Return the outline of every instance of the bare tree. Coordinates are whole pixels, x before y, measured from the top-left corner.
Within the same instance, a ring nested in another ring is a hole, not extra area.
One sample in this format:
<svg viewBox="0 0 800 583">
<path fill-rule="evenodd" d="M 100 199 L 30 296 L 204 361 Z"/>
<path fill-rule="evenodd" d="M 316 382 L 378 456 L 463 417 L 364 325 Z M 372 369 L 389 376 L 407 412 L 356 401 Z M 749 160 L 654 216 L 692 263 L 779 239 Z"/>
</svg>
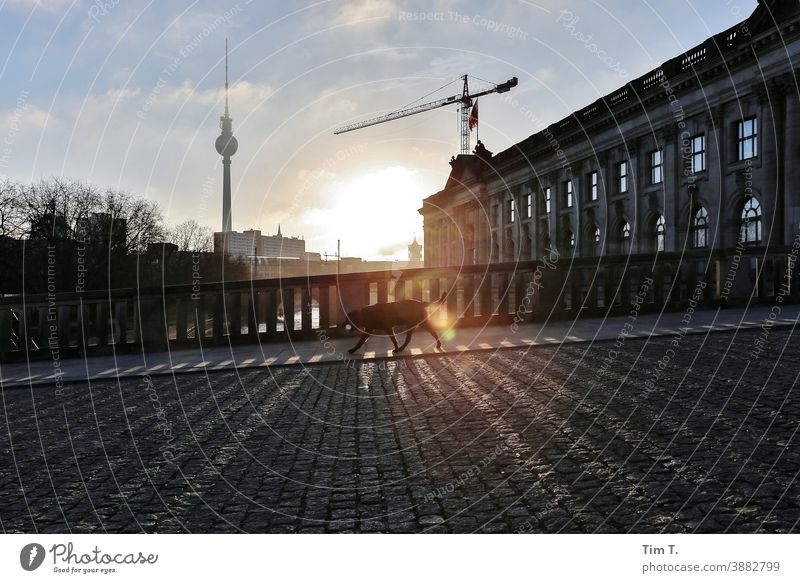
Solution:
<svg viewBox="0 0 800 583">
<path fill-rule="evenodd" d="M 24 217 L 23 206 L 21 200 L 21 186 L 6 179 L 0 181 L 0 238 L 19 238 L 25 233 L 24 225 L 25 221 Z"/>
<path fill-rule="evenodd" d="M 180 252 L 211 252 L 213 249 L 213 233 L 211 228 L 206 226 L 201 225 L 191 218 L 176 225 L 168 231 L 167 235 L 168 241 L 175 244 Z"/>
<path fill-rule="evenodd" d="M 104 206 L 103 210 L 110 218 L 110 235 L 114 235 L 113 240 L 119 242 L 124 240 L 124 252 L 132 254 L 144 254 L 150 244 L 162 241 L 165 235 L 163 220 L 159 206 L 155 202 L 136 197 L 126 192 L 107 190 L 103 197 Z"/>
<path fill-rule="evenodd" d="M 91 213 L 98 210 L 102 198 L 96 188 L 80 182 L 61 178 L 52 178 L 20 188 L 21 207 L 28 232 L 31 239 L 42 239 L 52 243 L 67 240 L 75 240 L 79 231 L 88 220 Z"/>
</svg>

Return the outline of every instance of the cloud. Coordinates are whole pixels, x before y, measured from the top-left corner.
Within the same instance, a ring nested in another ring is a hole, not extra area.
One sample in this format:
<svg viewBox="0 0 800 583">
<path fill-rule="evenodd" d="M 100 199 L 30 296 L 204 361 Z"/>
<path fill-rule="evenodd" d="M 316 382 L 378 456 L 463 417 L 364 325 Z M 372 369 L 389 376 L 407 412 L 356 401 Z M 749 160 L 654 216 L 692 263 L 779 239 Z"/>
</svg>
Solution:
<svg viewBox="0 0 800 583">
<path fill-rule="evenodd" d="M 72 0 L 6 0 L 5 7 L 30 10 L 35 8 L 49 12 L 56 12 L 72 4 Z"/>
<path fill-rule="evenodd" d="M 205 90 L 200 90 L 195 87 L 192 82 L 187 80 L 183 82 L 180 86 L 169 89 L 165 92 L 165 102 L 171 104 L 187 102 L 205 105 L 213 105 L 224 101 L 225 93 L 224 87 Z M 231 86 L 229 90 L 229 99 L 232 105 L 236 103 L 249 104 L 258 103 L 268 99 L 274 91 L 269 84 L 252 83 L 248 81 L 240 81 Z"/>
<path fill-rule="evenodd" d="M 394 257 L 403 252 L 407 248 L 408 242 L 403 241 L 381 247 L 377 250 L 379 255 L 385 257 Z"/>
<path fill-rule="evenodd" d="M 51 114 L 29 103 L 24 102 L 19 104 L 12 110 L 0 115 L 0 128 L 5 128 L 8 133 L 15 133 L 22 130 L 42 130 L 46 125 L 54 120 Z"/>
<path fill-rule="evenodd" d="M 341 7 L 335 20 L 335 24 L 344 24 L 371 23 L 378 22 L 397 16 L 398 10 L 394 0 L 354 0 L 347 3 Z"/>
<path fill-rule="evenodd" d="M 118 89 L 109 89 L 105 95 L 106 100 L 115 103 L 125 101 L 134 97 L 141 95 L 141 90 L 137 88 L 130 89 L 124 88 Z"/>
</svg>

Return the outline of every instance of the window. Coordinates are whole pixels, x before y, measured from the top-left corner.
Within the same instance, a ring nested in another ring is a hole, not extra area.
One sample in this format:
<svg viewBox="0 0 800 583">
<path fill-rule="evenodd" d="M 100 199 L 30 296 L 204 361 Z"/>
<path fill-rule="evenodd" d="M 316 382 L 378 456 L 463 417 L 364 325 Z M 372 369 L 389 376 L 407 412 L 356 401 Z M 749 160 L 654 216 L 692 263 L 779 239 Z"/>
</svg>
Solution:
<svg viewBox="0 0 800 583">
<path fill-rule="evenodd" d="M 757 118 L 750 118 L 738 122 L 738 160 L 744 160 L 751 159 L 757 156 L 757 151 L 758 129 Z"/>
<path fill-rule="evenodd" d="M 708 213 L 704 207 L 700 207 L 695 214 L 692 223 L 692 240 L 694 248 L 706 248 L 708 245 Z"/>
<path fill-rule="evenodd" d="M 629 245 L 631 237 L 631 228 L 629 223 L 626 220 L 622 225 L 620 234 L 621 238 L 622 248 L 623 251 L 627 251 L 629 249 Z"/>
<path fill-rule="evenodd" d="M 659 215 L 655 222 L 655 229 L 654 233 L 655 237 L 655 249 L 657 252 L 664 251 L 665 249 L 666 223 L 663 215 Z"/>
<path fill-rule="evenodd" d="M 516 207 L 515 200 L 512 198 L 508 203 L 508 211 L 509 223 L 514 223 L 516 218 Z"/>
<path fill-rule="evenodd" d="M 533 215 L 533 198 L 531 193 L 526 194 L 526 218 L 531 218 Z"/>
<path fill-rule="evenodd" d="M 650 153 L 650 183 L 655 185 L 663 182 L 663 150 L 660 149 Z"/>
<path fill-rule="evenodd" d="M 706 167 L 705 158 L 706 148 L 704 135 L 699 135 L 691 138 L 690 143 L 690 156 L 691 172 L 694 174 L 705 171 Z"/>
<path fill-rule="evenodd" d="M 628 191 L 628 161 L 624 161 L 618 164 L 618 180 L 619 192 L 623 193 Z"/>
<path fill-rule="evenodd" d="M 741 217 L 741 232 L 740 230 L 741 241 L 745 243 L 756 243 L 761 241 L 762 213 L 761 206 L 755 197 L 751 197 L 746 200 L 744 205 Z"/>
<path fill-rule="evenodd" d="M 597 201 L 599 197 L 598 190 L 598 172 L 590 172 L 588 179 L 589 191 L 589 199 L 592 201 Z"/>
<path fill-rule="evenodd" d="M 566 208 L 572 208 L 573 204 L 573 184 L 572 180 L 567 180 L 564 186 L 564 190 L 565 204 Z"/>
<path fill-rule="evenodd" d="M 601 240 L 599 227 L 595 226 L 594 225 L 592 237 L 593 251 L 593 255 L 597 256 L 599 253 Z"/>
<path fill-rule="evenodd" d="M 572 231 L 568 231 L 567 233 L 567 237 L 568 247 L 570 250 L 574 250 L 575 246 L 575 236 L 573 232 Z"/>
<path fill-rule="evenodd" d="M 549 214 L 551 211 L 551 188 L 547 187 L 544 191 L 545 212 Z"/>
</svg>

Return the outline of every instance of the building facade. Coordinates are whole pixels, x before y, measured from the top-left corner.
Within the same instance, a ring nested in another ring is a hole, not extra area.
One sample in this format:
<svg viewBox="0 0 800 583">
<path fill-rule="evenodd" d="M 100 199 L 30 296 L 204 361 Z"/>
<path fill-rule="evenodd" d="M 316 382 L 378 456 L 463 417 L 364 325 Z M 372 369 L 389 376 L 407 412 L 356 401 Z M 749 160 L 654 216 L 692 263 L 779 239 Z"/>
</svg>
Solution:
<svg viewBox="0 0 800 583">
<path fill-rule="evenodd" d="M 800 60 L 800 3 L 777 0 L 762 0 L 749 19 L 723 32 L 577 112 L 496 155 L 486 151 L 455 157 L 446 187 L 424 200 L 420 213 L 424 216 L 424 258 L 426 267 L 539 259 L 556 251 L 560 257 L 648 253 L 689 249 L 734 249 L 741 244 L 755 246 L 792 245 L 800 222 L 800 100 L 794 62 Z M 520 107 L 509 93 L 504 100 L 519 112 Z"/>
<path fill-rule="evenodd" d="M 260 230 L 248 230 L 241 232 L 234 231 L 214 233 L 214 251 L 226 255 L 244 258 L 250 257 L 299 259 L 306 259 L 305 240 L 298 237 L 286 237 L 282 235 L 279 227 L 277 235 L 263 235 Z"/>
</svg>

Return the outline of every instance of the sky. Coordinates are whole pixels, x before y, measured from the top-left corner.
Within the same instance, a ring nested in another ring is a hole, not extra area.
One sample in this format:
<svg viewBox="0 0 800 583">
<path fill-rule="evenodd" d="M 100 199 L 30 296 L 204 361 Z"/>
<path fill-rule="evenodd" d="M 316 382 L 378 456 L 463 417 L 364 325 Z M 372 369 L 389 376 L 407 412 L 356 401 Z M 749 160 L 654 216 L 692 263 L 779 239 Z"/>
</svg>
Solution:
<svg viewBox="0 0 800 583">
<path fill-rule="evenodd" d="M 224 102 L 224 49 L 226 36 L 230 44 L 230 109 L 239 148 L 232 162 L 233 229 L 259 228 L 265 233 L 305 236 L 308 251 L 334 252 L 340 239 L 343 255 L 377 259 L 405 259 L 412 237 L 422 238 L 421 200 L 445 186 L 451 156 L 459 152 L 457 108 L 447 107 L 340 135 L 333 135 L 333 128 L 434 99 L 460 94 L 459 76 L 472 75 L 475 90 L 517 76 L 520 84 L 512 92 L 479 99 L 480 140 L 492 151 L 499 152 L 749 16 L 757 0 L 420 0 L 356 0 L 298 1 L 0 0 L 0 176 L 23 182 L 61 175 L 157 200 L 169 225 L 193 219 L 218 231 L 221 227 L 222 160 L 214 149 Z"/>
</svg>

